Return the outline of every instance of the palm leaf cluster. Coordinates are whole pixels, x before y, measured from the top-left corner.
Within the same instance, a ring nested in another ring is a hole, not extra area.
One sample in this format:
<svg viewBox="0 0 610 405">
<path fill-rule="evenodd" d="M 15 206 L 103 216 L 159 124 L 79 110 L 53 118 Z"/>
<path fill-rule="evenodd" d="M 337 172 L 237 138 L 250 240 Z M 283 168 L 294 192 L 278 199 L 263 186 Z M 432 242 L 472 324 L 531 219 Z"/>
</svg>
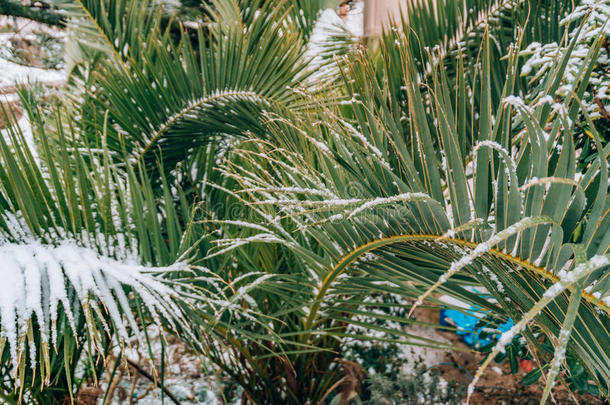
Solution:
<svg viewBox="0 0 610 405">
<path fill-rule="evenodd" d="M 152 3 L 114 2 L 82 2 L 74 13 L 77 38 L 99 37 L 97 42 L 105 51 L 105 56 L 86 69 L 96 71 L 86 84 L 87 94 L 72 107 L 84 106 L 82 125 L 86 128 L 102 123 L 107 112 L 109 120 L 107 142 L 109 149 L 115 153 L 126 147 L 134 161 L 143 161 L 149 169 L 155 165 L 157 152 L 169 169 L 185 159 L 185 151 L 195 150 L 211 140 L 221 144 L 225 137 L 241 136 L 246 129 L 261 131 L 258 116 L 262 110 L 278 111 L 301 108 L 296 91 L 311 72 L 307 70 L 307 62 L 302 58 L 308 31 L 312 30 L 312 18 L 320 7 L 308 2 L 304 12 L 295 12 L 296 6 L 287 2 L 280 6 L 267 2 L 252 3 L 224 2 L 217 4 L 213 20 L 198 30 L 195 41 L 186 35 L 176 41 L 163 23 L 161 10 Z M 79 48 L 90 52 L 92 47 L 86 42 Z M 148 100 L 144 104 L 136 100 Z"/>
<path fill-rule="evenodd" d="M 453 1 L 427 2 L 409 1 L 409 12 L 403 15 L 400 20 L 402 29 L 413 50 L 413 58 L 421 74 L 430 79 L 435 68 L 441 66 L 448 72 L 447 79 L 455 87 L 454 78 L 463 75 L 469 78 L 462 83 L 464 91 L 474 95 L 475 104 L 461 107 L 467 109 L 473 108 L 475 113 L 479 112 L 481 88 L 479 64 L 481 60 L 480 45 L 486 35 L 490 37 L 489 53 L 490 61 L 490 89 L 494 108 L 500 105 L 505 79 L 509 67 L 505 57 L 509 49 L 514 46 L 515 39 L 519 36 L 522 48 L 537 43 L 548 44 L 553 43 L 566 44 L 566 32 L 571 28 L 570 24 L 561 24 L 562 18 L 573 9 L 572 1 L 545 1 L 537 2 L 514 0 L 457 2 Z M 398 49 L 392 44 L 392 35 L 383 35 L 382 40 L 386 46 L 388 58 L 399 58 Z M 515 84 L 515 94 L 528 93 L 532 86 L 523 78 L 518 78 Z M 400 74 L 398 69 L 388 69 L 388 76 L 397 75 L 393 80 L 400 81 Z M 393 88 L 397 100 L 401 100 L 401 92 Z"/>
<path fill-rule="evenodd" d="M 179 336 L 241 385 L 243 403 L 325 403 L 333 398 L 344 403 L 360 394 L 364 371 L 347 357 L 349 342 L 377 340 L 442 347 L 439 343 L 409 334 L 404 328 L 412 319 L 382 311 L 391 305 L 402 310 L 438 304 L 444 294 L 475 306 L 499 323 L 513 318 L 516 326 L 500 337 L 470 387 L 469 398 L 487 364 L 519 335 L 526 341 L 537 366 L 547 371 L 542 403 L 550 396 L 553 382 L 570 378 L 565 355 L 577 358 L 601 393 L 607 396 L 610 384 L 608 266 L 610 242 L 607 147 L 581 102 L 605 42 L 604 36 L 591 40 L 569 93 L 558 94 L 578 40 L 566 31 L 580 24 L 553 25 L 574 8 L 570 1 L 441 1 L 437 8 L 415 1 L 403 17 L 402 28 L 390 29 L 369 49 L 355 49 L 344 34 L 312 53 L 326 2 L 215 0 L 206 11 L 208 19 L 176 32 L 159 3 L 118 0 L 62 1 L 73 36 L 70 74 L 57 112 L 38 108 L 36 99 L 22 92 L 37 147 L 31 151 L 17 128 L 9 130 L 0 141 L 0 258 L 5 256 L 19 289 L 0 298 L 0 392 L 7 400 L 55 403 L 103 371 L 105 357 L 130 345 L 150 349 L 146 328 L 154 323 Z M 561 42 L 562 49 L 534 87 L 523 78 L 521 51 L 534 42 Z M 585 121 L 597 154 L 583 166 L 573 132 L 577 119 Z M 542 335 L 556 346 L 553 356 L 542 350 Z M 60 393 L 27 388 L 34 386 L 64 387 Z M 471 289 L 484 287 L 495 300 L 485 299 Z M 390 303 L 374 298 L 384 296 L 401 297 Z M 365 322 L 370 316 L 388 322 L 379 324 Z M 84 365 L 85 375 L 75 376 L 78 364 Z"/>
<path fill-rule="evenodd" d="M 560 271 L 574 266 L 578 256 L 598 262 L 584 274 L 596 295 L 586 293 L 577 315 L 584 332 L 572 331 L 571 347 L 583 357 L 596 356 L 584 362 L 595 365 L 592 374 L 600 378 L 600 385 L 607 385 L 607 351 L 598 343 L 608 340 L 607 304 L 598 298 L 604 297 L 608 245 L 606 160 L 597 160 L 580 184 L 573 180 L 576 168 L 574 147 L 566 117 L 558 115 L 548 121 L 553 131 L 546 135 L 538 123 L 548 105 L 527 106 L 517 98 L 506 96 L 493 125 L 491 115 L 480 118 L 479 126 L 486 126 L 489 132 L 472 135 L 476 142 L 468 153 L 461 155 L 460 146 L 466 141 L 458 137 L 457 121 L 449 92 L 440 77 L 435 82 L 435 107 L 429 114 L 420 109 L 419 92 L 414 84 L 415 72 L 406 71 L 405 83 L 413 106 L 408 119 L 411 136 L 407 144 L 388 108 L 359 100 L 353 103 L 354 115 L 360 119 L 358 129 L 336 117 L 330 120 L 281 124 L 276 134 L 285 146 L 279 151 L 255 148 L 251 155 L 263 172 L 251 166 L 235 168 L 234 176 L 242 180 L 244 193 L 252 194 L 251 203 L 275 208 L 267 217 L 287 217 L 322 248 L 322 253 L 309 245 L 298 247 L 297 239 L 274 232 L 266 239 L 289 246 L 308 261 L 316 293 L 305 325 L 318 328 L 317 315 L 339 310 L 343 318 L 348 310 L 327 297 L 344 297 L 344 289 L 370 288 L 343 274 L 382 279 L 392 285 L 392 290 L 421 301 L 433 289 L 480 305 L 503 318 L 521 319 L 534 305 L 537 309 L 536 324 L 551 336 L 559 335 L 570 300 L 569 294 L 561 296 L 543 309 L 536 305 L 554 283 L 561 282 Z M 482 284 L 497 298 L 497 306 L 482 302 L 463 287 Z M 302 175 L 295 184 L 277 154 L 286 154 Z M 357 89 L 361 95 L 368 91 L 384 94 L 383 88 Z M 549 145 L 555 139 L 562 152 Z M 267 163 L 260 165 L 261 156 L 269 156 Z M 306 147 L 312 156 L 300 157 Z M 469 274 L 453 279 L 468 268 Z M 510 79 L 504 93 L 510 94 Z M 442 145 L 438 153 L 432 145 Z M 586 216 L 586 224 L 577 220 Z M 535 344 L 533 336 L 523 332 Z M 354 196 L 354 184 L 359 194 Z"/>
<path fill-rule="evenodd" d="M 145 349 L 147 340 L 141 332 L 142 322 L 167 323 L 179 330 L 186 330 L 188 308 L 180 297 L 180 289 L 168 279 L 188 270 L 185 255 L 192 241 L 184 221 L 179 220 L 171 198 L 163 203 L 153 198 L 151 184 L 138 179 L 134 170 L 124 174 L 111 166 L 108 148 L 95 155 L 90 149 L 79 154 L 67 147 L 68 134 L 60 131 L 53 152 L 45 136 L 41 136 L 40 155 L 33 155 L 19 129 L 9 129 L 0 141 L 2 164 L 0 194 L 0 230 L 6 282 L 2 288 L 2 333 L 0 344 L 3 395 L 22 397 L 26 382 L 37 387 L 48 384 L 68 387 L 61 395 L 72 394 L 70 377 L 74 372 L 81 354 L 86 355 L 92 370 L 100 371 L 104 360 L 103 355 L 115 345 L 123 346 L 132 340 Z M 50 392 L 40 394 L 35 390 L 25 396 L 31 401 L 54 398 Z M 10 386 L 21 380 L 20 391 L 12 392 Z M 169 215 L 161 221 L 158 216 L 159 210 L 166 210 Z M 161 227 L 167 229 L 169 241 L 158 232 Z M 86 160 L 97 162 L 95 172 Z M 190 214 L 188 210 L 180 214 L 187 220 Z"/>
</svg>

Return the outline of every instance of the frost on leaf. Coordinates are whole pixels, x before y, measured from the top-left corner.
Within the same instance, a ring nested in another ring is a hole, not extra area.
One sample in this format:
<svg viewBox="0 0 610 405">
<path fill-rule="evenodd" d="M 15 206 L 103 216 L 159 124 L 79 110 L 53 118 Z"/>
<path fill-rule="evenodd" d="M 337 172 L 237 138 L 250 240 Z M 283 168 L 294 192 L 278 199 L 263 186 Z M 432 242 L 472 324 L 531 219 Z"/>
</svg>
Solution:
<svg viewBox="0 0 610 405">
<path fill-rule="evenodd" d="M 118 260 L 100 255 L 93 249 L 81 247 L 73 241 L 65 241 L 55 246 L 44 245 L 36 240 L 25 243 L 0 243 L 0 261 L 3 265 L 0 271 L 2 281 L 0 285 L 0 340 L 6 340 L 14 368 L 24 349 L 23 341 L 34 318 L 42 342 L 56 344 L 60 314 L 64 313 L 72 332 L 76 334 L 75 301 L 80 304 L 79 310 L 84 314 L 91 336 L 93 319 L 89 307 L 99 316 L 103 314 L 104 319 L 98 319 L 106 330 L 108 319 L 114 325 L 120 341 L 125 341 L 129 336 L 126 324 L 139 339 L 139 328 L 132 312 L 126 288 L 137 294 L 144 308 L 157 324 L 163 319 L 173 325 L 180 321 L 180 310 L 173 300 L 177 293 L 153 274 L 182 269 L 186 266 L 180 263 L 164 268 L 154 268 L 141 266 L 132 259 Z M 36 358 L 36 353 L 30 353 L 31 358 Z"/>
</svg>

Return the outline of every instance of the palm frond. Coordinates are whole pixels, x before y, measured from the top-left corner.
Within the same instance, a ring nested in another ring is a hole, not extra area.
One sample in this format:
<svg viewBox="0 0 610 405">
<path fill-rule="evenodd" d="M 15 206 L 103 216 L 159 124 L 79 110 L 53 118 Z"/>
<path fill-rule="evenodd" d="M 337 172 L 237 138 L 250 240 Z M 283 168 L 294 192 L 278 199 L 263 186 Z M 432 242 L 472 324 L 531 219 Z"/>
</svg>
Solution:
<svg viewBox="0 0 610 405">
<path fill-rule="evenodd" d="M 97 29 L 98 37 L 91 35 L 93 41 L 109 49 L 113 63 L 98 67 L 98 71 L 89 83 L 85 83 L 88 93 L 83 97 L 88 103 L 77 102 L 76 114 L 84 118 L 82 125 L 86 137 L 89 130 L 102 122 L 107 110 L 110 123 L 108 127 L 108 147 L 113 152 L 121 152 L 125 147 L 135 163 L 143 161 L 148 169 L 155 167 L 156 153 L 169 171 L 210 141 L 221 143 L 227 138 L 243 135 L 245 131 L 263 132 L 260 116 L 262 112 L 304 108 L 298 89 L 312 72 L 305 56 L 306 48 L 305 34 L 288 26 L 294 9 L 292 2 L 254 4 L 246 6 L 236 1 L 222 1 L 215 5 L 217 11 L 209 33 L 199 30 L 196 48 L 186 34 L 176 43 L 166 31 L 162 31 L 157 13 L 151 12 L 149 3 L 113 3 L 113 9 L 107 8 L 104 2 L 79 3 L 89 19 L 89 25 Z M 310 4 L 311 9 L 301 17 L 308 21 L 317 17 L 319 9 Z M 148 15 L 144 20 L 135 17 L 141 15 Z M 146 32 L 144 36 L 135 33 Z"/>
<path fill-rule="evenodd" d="M 193 241 L 186 231 L 190 213 L 180 219 L 168 215 L 163 221 L 158 219 L 158 202 L 152 197 L 151 183 L 136 179 L 135 173 L 122 174 L 110 166 L 111 160 L 107 149 L 73 154 L 67 147 L 67 136 L 62 132 L 52 152 L 41 125 L 33 127 L 41 146 L 40 160 L 36 160 L 30 151 L 19 128 L 10 126 L 0 139 L 0 256 L 4 260 L 3 275 L 9 282 L 3 284 L 0 303 L 0 365 L 18 380 L 14 387 L 47 386 L 59 373 L 68 377 L 68 390 L 72 394 L 71 377 L 80 358 L 73 358 L 76 346 L 85 346 L 92 369 L 100 368 L 99 356 L 104 356 L 113 341 L 123 349 L 134 338 L 139 346 L 146 347 L 147 341 L 143 328 L 150 322 L 190 335 L 185 314 L 189 307 L 171 280 L 189 270 L 186 255 Z M 99 164 L 93 172 L 83 156 Z"/>
<path fill-rule="evenodd" d="M 492 62 L 490 66 L 492 82 L 490 87 L 494 106 L 498 106 L 502 96 L 503 83 L 509 67 L 504 57 L 508 49 L 514 46 L 515 39 L 519 39 L 518 47 L 526 47 L 532 43 L 565 43 L 566 26 L 559 23 L 572 9 L 572 1 L 551 1 L 531 2 L 516 0 L 483 1 L 475 0 L 465 2 L 450 0 L 435 2 L 409 1 L 407 9 L 398 22 L 403 28 L 388 30 L 382 34 L 380 42 L 385 49 L 384 58 L 399 59 L 398 48 L 393 45 L 403 35 L 407 38 L 413 51 L 413 59 L 420 73 L 430 80 L 436 69 L 446 70 L 450 86 L 457 86 L 453 78 L 460 77 L 468 78 L 462 83 L 465 91 L 474 94 L 475 106 L 480 105 L 480 93 L 482 85 L 479 81 L 480 44 L 486 34 L 491 38 L 489 50 Z M 515 85 L 516 94 L 527 88 L 527 82 L 517 77 Z M 400 73 L 394 69 L 395 80 L 400 80 Z M 400 91 L 394 87 L 395 96 L 400 99 Z M 469 105 L 460 108 L 470 109 Z"/>
<path fill-rule="evenodd" d="M 402 42 L 400 66 L 406 66 L 402 85 L 406 94 L 407 116 L 396 117 L 390 92 L 379 86 L 377 74 L 367 60 L 349 65 L 364 82 L 349 82 L 354 96 L 351 105 L 354 121 L 350 123 L 331 110 L 301 120 L 270 117 L 275 144 L 269 149 L 262 143 L 252 143 L 251 158 L 226 168 L 241 185 L 244 197 L 254 206 L 271 209 L 266 218 L 283 218 L 317 243 L 300 244 L 292 230 L 289 237 L 278 231 L 270 239 L 259 232 L 247 242 L 286 245 L 309 266 L 316 293 L 307 313 L 306 329 L 318 328 L 343 309 L 335 310 L 332 298 L 355 291 L 351 276 L 360 275 L 384 282 L 411 299 L 435 298 L 429 294 L 435 292 L 463 298 L 468 296 L 465 286 L 482 285 L 496 298 L 497 304 L 481 304 L 493 316 L 522 320 L 519 330 L 536 350 L 538 343 L 524 326 L 532 322 L 548 336 L 557 336 L 564 325 L 573 285 L 585 276 L 587 289 L 602 280 L 608 264 L 596 259 L 608 253 L 607 170 L 595 164 L 587 175 L 601 177 L 590 199 L 585 199 L 587 185 L 575 181 L 575 152 L 568 117 L 559 112 L 549 116 L 544 103 L 528 105 L 513 95 L 518 55 L 514 49 L 508 56 L 509 73 L 500 106 L 492 106 L 489 39 L 482 44 L 481 108 L 473 133 L 459 131 L 460 117 L 451 100 L 455 97 L 442 74 L 434 74 L 430 84 L 421 91 L 408 42 Z M 603 391 L 610 381 L 609 352 L 600 342 L 608 341 L 608 289 L 595 296 L 584 290 L 576 316 L 567 350 L 580 358 Z M 585 250 L 586 275 L 576 277 L 574 242 Z M 569 50 L 562 54 L 546 87 L 549 93 L 569 55 Z M 585 88 L 590 70 L 583 69 L 576 95 Z M 602 38 L 591 48 L 588 69 L 594 63 Z M 576 96 L 568 101 L 570 117 L 580 109 Z M 299 174 L 298 180 L 285 165 L 288 160 Z M 457 105 L 470 102 L 458 92 Z M 472 148 L 463 149 L 463 144 L 472 140 Z"/>
</svg>

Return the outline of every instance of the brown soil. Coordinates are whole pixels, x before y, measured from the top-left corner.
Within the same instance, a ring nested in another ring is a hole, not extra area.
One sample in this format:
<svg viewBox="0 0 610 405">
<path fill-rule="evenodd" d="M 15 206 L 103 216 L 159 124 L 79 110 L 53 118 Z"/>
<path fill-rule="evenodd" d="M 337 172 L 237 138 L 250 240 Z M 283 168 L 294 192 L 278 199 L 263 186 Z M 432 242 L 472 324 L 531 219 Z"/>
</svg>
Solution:
<svg viewBox="0 0 610 405">
<path fill-rule="evenodd" d="M 36 42 L 32 39 L 21 36 L 16 36 L 10 39 L 10 43 L 19 55 L 20 58 L 24 60 L 28 66 L 43 68 L 44 66 L 42 62 L 41 62 L 44 58 L 45 54 L 45 50 L 40 48 Z"/>
<path fill-rule="evenodd" d="M 98 399 L 102 396 L 103 392 L 102 390 L 96 387 L 83 387 L 79 392 L 76 401 L 76 405 L 97 405 Z"/>
<path fill-rule="evenodd" d="M 493 363 L 487 370 L 479 382 L 471 400 L 472 405 L 490 405 L 494 404 L 513 405 L 520 405 L 539 404 L 544 387 L 541 379 L 536 383 L 526 387 L 520 382 L 527 373 L 523 370 L 513 375 L 508 364 L 501 365 Z M 484 354 L 474 351 L 462 342 L 459 336 L 452 332 L 443 332 L 430 327 L 442 338 L 451 342 L 455 347 L 464 349 L 466 351 L 453 351 L 444 353 L 443 363 L 450 364 L 437 367 L 445 381 L 455 381 L 461 384 L 468 385 L 477 370 L 479 365 L 485 358 Z M 439 310 L 435 308 L 422 308 L 416 311 L 416 319 L 435 325 L 439 325 Z M 553 390 L 554 403 L 559 405 L 576 403 L 567 389 L 558 383 Z M 602 399 L 590 396 L 575 395 L 580 404 L 599 405 L 605 404 Z"/>
<path fill-rule="evenodd" d="M 9 122 L 17 122 L 22 116 L 24 114 L 19 101 L 7 102 L 0 102 L 0 129 L 5 129 L 8 125 Z"/>
</svg>

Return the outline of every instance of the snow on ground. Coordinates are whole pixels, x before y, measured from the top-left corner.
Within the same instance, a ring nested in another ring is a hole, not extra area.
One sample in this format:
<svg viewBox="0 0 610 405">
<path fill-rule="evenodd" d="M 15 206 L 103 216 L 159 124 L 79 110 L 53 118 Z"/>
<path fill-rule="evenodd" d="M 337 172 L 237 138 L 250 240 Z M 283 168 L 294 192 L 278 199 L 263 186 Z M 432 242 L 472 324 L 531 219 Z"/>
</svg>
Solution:
<svg viewBox="0 0 610 405">
<path fill-rule="evenodd" d="M 213 365 L 209 364 L 202 358 L 188 348 L 185 344 L 170 336 L 161 337 L 157 326 L 149 326 L 148 331 L 151 344 L 151 351 L 157 354 L 162 352 L 161 339 L 165 340 L 166 368 L 164 374 L 163 384 L 182 404 L 203 405 L 222 405 L 223 401 L 219 383 L 222 378 Z M 157 405 L 161 403 L 161 394 L 152 381 L 144 377 L 133 369 L 127 369 L 123 366 L 118 368 L 113 387 L 110 405 L 124 405 L 130 403 L 136 403 L 140 405 Z M 153 374 L 147 348 L 141 346 L 140 350 L 133 348 L 128 348 L 124 351 L 123 356 L 151 375 Z M 106 377 L 99 392 L 105 392 L 108 388 L 108 378 Z M 117 349 L 114 354 L 114 358 L 109 363 L 109 367 L 113 366 L 114 361 L 119 353 Z M 235 402 L 229 405 L 236 405 L 241 402 L 238 394 Z M 103 396 L 99 395 L 97 404 L 102 405 Z M 170 404 L 174 403 L 165 396 L 164 403 Z M 159 372 L 159 358 L 155 361 L 158 374 Z"/>
<path fill-rule="evenodd" d="M 65 73 L 62 71 L 52 70 L 48 70 L 20 65 L 0 58 L 0 88 L 13 86 L 17 84 L 32 82 L 37 82 L 54 85 L 62 83 L 65 79 Z"/>
<path fill-rule="evenodd" d="M 0 93 L 0 103 L 11 103 L 19 101 L 19 97 L 17 93 L 16 93 L 10 92 L 12 93 L 5 93 L 7 94 Z"/>
<path fill-rule="evenodd" d="M 0 29 L 9 29 L 9 32 L 0 33 L 0 104 L 4 104 L 17 102 L 18 98 L 15 92 L 15 87 L 20 84 L 41 83 L 39 84 L 55 86 L 60 85 L 66 80 L 66 74 L 64 70 L 46 69 L 22 65 L 6 59 L 7 54 L 6 52 L 10 45 L 11 39 L 18 37 L 31 37 L 34 32 L 43 32 L 50 35 L 57 36 L 61 35 L 57 30 L 28 20 L 17 18 L 0 17 Z M 19 119 L 17 124 L 32 152 L 36 155 L 31 127 L 27 114 L 23 114 Z M 6 131 L 0 130 L 0 135 L 5 137 Z"/>
<path fill-rule="evenodd" d="M 423 375 L 426 382 L 432 381 L 432 371 L 435 366 L 442 364 L 446 361 L 447 350 L 445 349 L 413 345 L 400 345 L 403 354 L 402 358 L 406 359 L 401 368 L 401 372 L 405 375 L 414 375 L 417 368 L 418 363 L 423 363 L 430 369 Z M 436 329 L 430 326 L 412 325 L 406 330 L 411 334 L 421 338 L 436 342 L 440 345 L 452 345 L 452 342 L 447 339 Z M 448 386 L 447 380 L 439 378 L 439 389 L 446 390 Z"/>
<path fill-rule="evenodd" d="M 0 53 L 0 90 L 18 84 L 30 82 L 38 82 L 46 84 L 51 84 L 55 85 L 60 84 L 65 80 L 66 76 L 65 72 L 60 70 L 44 69 L 17 64 L 2 57 L 2 53 Z M 18 36 L 27 36 L 32 34 L 24 29 L 23 31 L 4 33 L 0 33 L 0 48 L 4 48 L 10 45 L 11 38 Z"/>
</svg>

